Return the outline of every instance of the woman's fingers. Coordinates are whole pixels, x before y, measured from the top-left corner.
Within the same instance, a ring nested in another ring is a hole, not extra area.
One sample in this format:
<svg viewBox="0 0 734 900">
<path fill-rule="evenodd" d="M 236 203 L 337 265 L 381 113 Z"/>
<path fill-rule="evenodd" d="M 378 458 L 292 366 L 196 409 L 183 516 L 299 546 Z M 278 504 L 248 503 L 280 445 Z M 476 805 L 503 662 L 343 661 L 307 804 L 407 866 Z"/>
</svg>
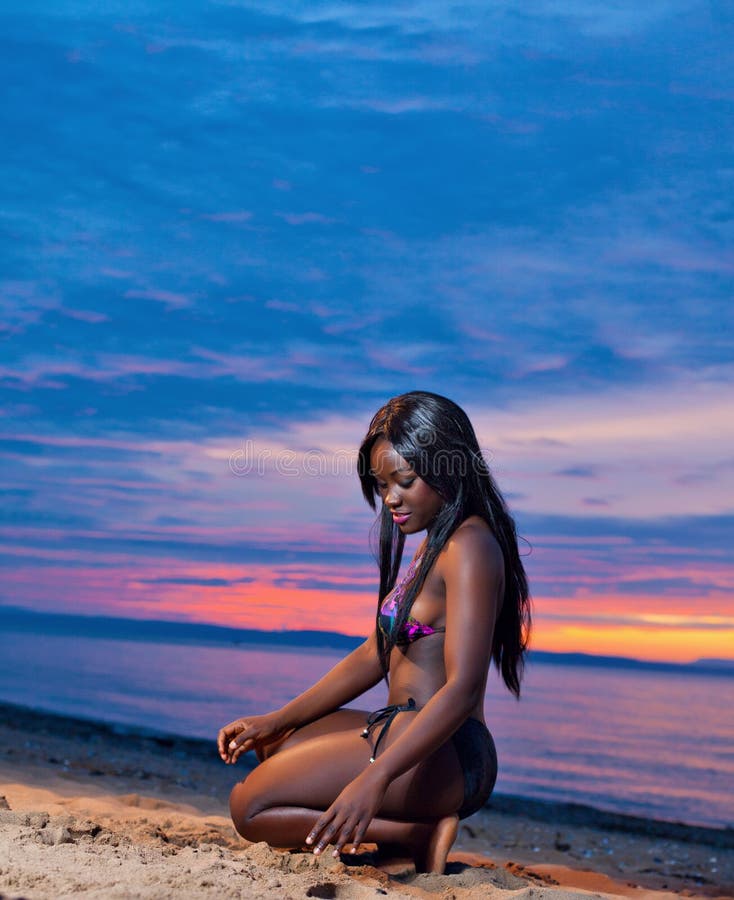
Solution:
<svg viewBox="0 0 734 900">
<path fill-rule="evenodd" d="M 359 822 L 353 832 L 351 853 L 356 854 L 359 846 L 364 839 L 369 822 Z"/>
<path fill-rule="evenodd" d="M 314 853 L 320 854 L 329 842 L 335 846 L 334 855 L 338 855 L 346 844 L 353 844 L 355 853 L 357 845 L 363 840 L 370 823 L 379 807 L 386 788 L 378 787 L 381 796 L 375 797 L 375 783 L 364 773 L 345 787 L 333 803 L 318 819 L 306 839 L 306 843 L 314 846 Z"/>
<path fill-rule="evenodd" d="M 217 737 L 217 745 L 220 756 L 224 755 L 227 738 L 227 725 L 219 730 Z"/>
<path fill-rule="evenodd" d="M 235 763 L 239 757 L 253 748 L 255 744 L 255 742 L 253 738 L 243 734 L 234 739 L 230 744 L 231 751 L 230 762 Z"/>
<path fill-rule="evenodd" d="M 248 747 L 241 749 L 243 742 L 249 741 L 251 744 L 250 736 L 246 733 L 250 727 L 246 721 L 238 720 L 227 725 L 219 731 L 217 742 L 220 757 L 226 762 L 235 762 L 237 757 L 250 748 Z"/>
<path fill-rule="evenodd" d="M 238 719 L 225 726 L 219 731 L 217 741 L 220 756 L 225 763 L 234 763 L 244 753 L 257 748 L 261 744 L 271 741 L 284 732 L 278 720 L 274 715 L 256 716 Z"/>
<path fill-rule="evenodd" d="M 356 848 L 365 834 L 368 823 L 363 823 L 353 816 L 347 816 L 339 812 L 333 813 L 328 809 L 318 820 L 306 839 L 306 843 L 314 846 L 314 854 L 321 854 L 328 844 L 332 844 L 335 848 L 333 854 L 336 858 L 341 852 L 346 844 L 354 844 L 353 852 L 356 852 Z"/>
<path fill-rule="evenodd" d="M 306 839 L 306 843 L 310 845 L 314 843 L 314 854 L 320 854 L 326 846 L 330 842 L 333 835 L 337 830 L 337 823 L 335 819 L 335 813 L 328 809 L 318 820 Z"/>
<path fill-rule="evenodd" d="M 230 723 L 218 731 L 217 744 L 220 757 L 226 761 L 229 755 L 228 749 L 228 745 L 235 733 L 234 726 L 238 723 Z"/>
<path fill-rule="evenodd" d="M 352 836 L 355 832 L 356 821 L 352 819 L 348 819 L 341 829 L 337 838 L 333 841 L 335 848 L 333 854 L 336 858 L 342 851 L 345 844 L 352 843 L 356 846 L 356 841 L 352 839 Z"/>
</svg>

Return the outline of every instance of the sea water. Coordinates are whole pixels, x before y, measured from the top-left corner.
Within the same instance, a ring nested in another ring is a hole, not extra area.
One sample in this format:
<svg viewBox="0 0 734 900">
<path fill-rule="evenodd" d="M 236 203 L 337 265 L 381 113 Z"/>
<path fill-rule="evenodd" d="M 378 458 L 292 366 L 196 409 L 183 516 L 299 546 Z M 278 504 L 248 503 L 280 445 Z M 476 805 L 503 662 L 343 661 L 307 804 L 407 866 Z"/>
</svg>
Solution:
<svg viewBox="0 0 734 900">
<path fill-rule="evenodd" d="M 596 668 L 535 662 L 527 666 L 522 701 L 516 701 L 492 675 L 485 705 L 486 719 L 497 745 L 500 767 L 496 792 L 535 798 L 576 802 L 606 810 L 710 826 L 734 826 L 734 680 L 728 676 Z M 344 655 L 339 651 L 149 642 L 5 631 L 0 636 L 0 700 L 64 714 L 214 740 L 219 727 L 237 717 L 275 709 L 315 682 Z M 372 710 L 386 702 L 386 690 L 380 685 L 350 705 Z"/>
</svg>

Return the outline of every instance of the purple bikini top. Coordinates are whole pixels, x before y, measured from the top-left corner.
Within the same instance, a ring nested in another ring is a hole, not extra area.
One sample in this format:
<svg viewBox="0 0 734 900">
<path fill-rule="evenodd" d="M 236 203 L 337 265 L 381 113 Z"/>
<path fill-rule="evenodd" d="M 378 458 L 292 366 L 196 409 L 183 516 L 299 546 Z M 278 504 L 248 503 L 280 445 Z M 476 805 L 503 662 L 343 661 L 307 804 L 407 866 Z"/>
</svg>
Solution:
<svg viewBox="0 0 734 900">
<path fill-rule="evenodd" d="M 378 622 L 383 635 L 388 638 L 393 634 L 399 611 L 408 585 L 411 580 L 422 557 L 418 556 L 411 561 L 404 577 L 385 597 L 381 606 Z M 407 645 L 420 638 L 445 631 L 444 627 L 435 628 L 423 624 L 409 614 L 395 640 L 396 645 Z"/>
</svg>

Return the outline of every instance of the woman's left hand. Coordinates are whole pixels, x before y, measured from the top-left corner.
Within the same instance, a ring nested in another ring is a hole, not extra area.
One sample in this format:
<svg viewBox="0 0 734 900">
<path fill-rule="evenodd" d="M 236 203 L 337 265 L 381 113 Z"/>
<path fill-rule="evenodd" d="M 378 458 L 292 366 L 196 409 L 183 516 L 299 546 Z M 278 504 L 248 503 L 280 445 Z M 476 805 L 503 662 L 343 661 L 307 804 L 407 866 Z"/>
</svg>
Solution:
<svg viewBox="0 0 734 900">
<path fill-rule="evenodd" d="M 333 844 L 335 848 L 333 855 L 338 856 L 345 844 L 352 844 L 353 854 L 362 841 L 370 823 L 377 813 L 382 803 L 389 783 L 379 773 L 370 766 L 344 788 L 331 805 L 318 819 L 306 839 L 306 843 L 310 845 L 314 844 L 314 854 L 320 854 L 328 844 Z"/>
</svg>

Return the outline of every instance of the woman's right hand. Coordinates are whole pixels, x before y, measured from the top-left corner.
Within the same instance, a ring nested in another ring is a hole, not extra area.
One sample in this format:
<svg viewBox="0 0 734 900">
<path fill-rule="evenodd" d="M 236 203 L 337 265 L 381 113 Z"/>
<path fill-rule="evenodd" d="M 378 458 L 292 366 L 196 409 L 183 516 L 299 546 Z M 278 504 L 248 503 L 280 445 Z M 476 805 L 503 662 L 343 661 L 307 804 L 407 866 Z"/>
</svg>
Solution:
<svg viewBox="0 0 734 900">
<path fill-rule="evenodd" d="M 219 755 L 225 763 L 234 764 L 241 755 L 246 752 L 272 742 L 284 736 L 290 729 L 283 721 L 278 712 L 261 715 L 239 718 L 220 729 L 217 740 Z"/>
</svg>

